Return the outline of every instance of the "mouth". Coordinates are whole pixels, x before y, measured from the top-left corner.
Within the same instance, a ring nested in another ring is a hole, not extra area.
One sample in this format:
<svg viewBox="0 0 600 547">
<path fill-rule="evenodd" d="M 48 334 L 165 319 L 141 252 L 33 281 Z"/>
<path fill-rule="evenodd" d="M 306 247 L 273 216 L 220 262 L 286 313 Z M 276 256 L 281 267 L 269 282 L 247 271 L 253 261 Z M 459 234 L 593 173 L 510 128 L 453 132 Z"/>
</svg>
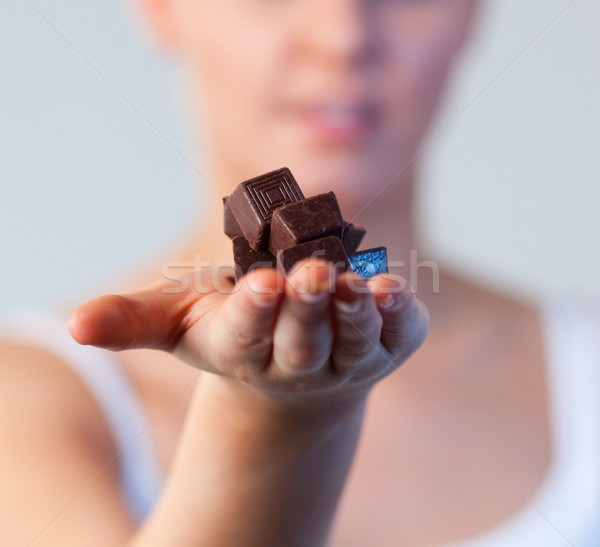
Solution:
<svg viewBox="0 0 600 547">
<path fill-rule="evenodd" d="M 375 105 L 366 100 L 354 100 L 331 98 L 327 99 L 306 103 L 295 109 L 296 114 L 298 119 L 310 136 L 321 144 L 333 146 L 341 146 L 345 147 L 365 144 L 378 125 L 379 116 Z"/>
</svg>

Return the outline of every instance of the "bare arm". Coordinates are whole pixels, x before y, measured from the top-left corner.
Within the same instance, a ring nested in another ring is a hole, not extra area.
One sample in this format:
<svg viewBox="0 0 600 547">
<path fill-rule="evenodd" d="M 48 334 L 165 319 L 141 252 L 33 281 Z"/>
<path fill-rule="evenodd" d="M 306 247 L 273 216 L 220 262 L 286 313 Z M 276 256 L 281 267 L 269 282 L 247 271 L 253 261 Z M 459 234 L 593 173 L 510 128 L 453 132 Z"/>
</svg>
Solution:
<svg viewBox="0 0 600 547">
<path fill-rule="evenodd" d="M 118 464 L 108 465 L 116 451 L 110 433 L 95 402 L 76 375 L 55 357 L 35 348 L 6 343 L 0 345 L 0 545 L 26 545 L 63 547 L 89 545 L 92 537 L 96 545 L 123 545 L 136 529 L 120 496 Z"/>
<path fill-rule="evenodd" d="M 421 344 L 427 328 L 427 314 L 401 279 L 391 276 L 378 278 L 368 285 L 352 275 L 337 276 L 321 261 L 312 261 L 300 268 L 284 283 L 274 270 L 260 270 L 246 277 L 231 294 L 165 294 L 160 285 L 126 297 L 104 297 L 85 305 L 76 313 L 71 324 L 76 339 L 115 349 L 134 347 L 158 347 L 172 352 L 199 369 L 214 373 L 201 376 L 165 492 L 152 515 L 137 532 L 135 545 L 214 545 L 324 545 L 353 456 L 360 429 L 365 402 L 371 387 L 401 364 Z"/>
<path fill-rule="evenodd" d="M 10 524 L 19 537 L 25 537 L 32 521 L 36 530 L 67 504 L 67 510 L 43 533 L 41 545 L 86 544 L 85 534 L 93 534 L 100 544 L 166 545 L 233 546 L 324 545 L 357 443 L 366 398 L 371 387 L 407 358 L 420 345 L 427 328 L 426 313 L 399 278 L 377 278 L 367 290 L 355 290 L 361 283 L 352 277 L 333 277 L 327 269 L 317 268 L 316 278 L 308 278 L 310 268 L 292 277 L 280 292 L 281 280 L 274 271 L 256 271 L 230 294 L 188 292 L 176 295 L 164 293 L 160 285 L 130 295 L 102 297 L 82 306 L 71 319 L 71 330 L 78 341 L 114 349 L 149 347 L 167 350 L 208 374 L 201 374 L 163 494 L 151 515 L 136 529 L 120 500 L 116 473 L 105 472 L 70 506 L 68 492 L 79 491 L 109 458 L 106 453 L 83 440 L 80 423 L 69 424 L 69 406 L 56 422 L 48 421 L 47 407 L 41 407 L 39 418 L 44 425 L 41 446 L 58 438 L 63 449 L 46 458 L 33 451 L 30 461 L 18 462 L 26 443 L 16 443 L 0 466 L 6 476 L 16 467 L 20 477 L 27 477 L 29 467 L 39 465 L 29 496 L 21 483 L 21 495 L 12 514 L 26 514 L 30 503 L 35 507 L 29 514 L 44 513 L 25 522 Z M 316 280 L 321 296 L 304 298 L 305 288 Z M 8 421 L 2 434 L 9 440 L 13 432 Z M 24 429 L 35 438 L 39 432 L 30 424 Z M 101 415 L 90 415 L 85 423 L 102 421 Z"/>
</svg>

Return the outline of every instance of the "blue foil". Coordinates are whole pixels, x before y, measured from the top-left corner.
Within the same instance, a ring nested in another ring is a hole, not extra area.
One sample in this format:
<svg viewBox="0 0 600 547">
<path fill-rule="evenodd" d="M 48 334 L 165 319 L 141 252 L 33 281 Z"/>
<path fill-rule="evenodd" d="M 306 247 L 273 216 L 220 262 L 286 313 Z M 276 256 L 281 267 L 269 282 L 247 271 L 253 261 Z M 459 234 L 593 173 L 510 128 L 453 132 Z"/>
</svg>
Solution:
<svg viewBox="0 0 600 547">
<path fill-rule="evenodd" d="M 385 247 L 379 247 L 377 248 L 369 249 L 352 253 L 348 258 L 352 271 L 366 279 L 368 279 L 380 273 L 388 273 L 387 260 L 387 252 Z"/>
</svg>

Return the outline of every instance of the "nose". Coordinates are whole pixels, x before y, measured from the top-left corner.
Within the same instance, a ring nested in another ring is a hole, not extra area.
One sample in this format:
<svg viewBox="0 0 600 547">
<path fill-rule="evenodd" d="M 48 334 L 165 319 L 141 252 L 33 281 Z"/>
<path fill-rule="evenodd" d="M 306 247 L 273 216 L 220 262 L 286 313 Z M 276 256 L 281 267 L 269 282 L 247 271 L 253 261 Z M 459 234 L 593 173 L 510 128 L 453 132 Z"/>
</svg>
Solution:
<svg viewBox="0 0 600 547">
<path fill-rule="evenodd" d="M 374 31 L 369 11 L 367 0 L 306 0 L 304 12 L 299 24 L 299 40 L 305 51 L 315 56 L 324 62 L 351 64 L 361 64 L 374 50 Z"/>
</svg>

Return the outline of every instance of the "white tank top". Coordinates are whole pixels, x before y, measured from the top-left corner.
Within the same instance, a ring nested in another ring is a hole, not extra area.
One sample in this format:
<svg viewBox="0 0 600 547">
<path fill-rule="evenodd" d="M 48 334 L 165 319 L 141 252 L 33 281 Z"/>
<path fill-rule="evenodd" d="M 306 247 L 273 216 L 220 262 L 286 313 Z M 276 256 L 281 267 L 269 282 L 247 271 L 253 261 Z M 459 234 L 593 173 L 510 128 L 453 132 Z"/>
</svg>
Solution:
<svg viewBox="0 0 600 547">
<path fill-rule="evenodd" d="M 524 508 L 498 526 L 467 540 L 449 544 L 444 547 L 600 547 L 600 313 L 552 303 L 541 309 L 546 343 L 551 425 L 553 440 L 553 456 L 549 472 L 541 487 Z M 72 367 L 84 382 L 99 404 L 114 435 L 121 466 L 122 490 L 134 516 L 140 521 L 148 514 L 159 495 L 163 478 L 149 433 L 149 423 L 133 390 L 111 353 L 94 348 L 80 346 L 70 338 L 63 323 L 46 318 L 29 316 L 18 325 L 11 319 L 11 326 L 4 330 L 30 344 L 35 344 L 53 352 Z"/>
</svg>

